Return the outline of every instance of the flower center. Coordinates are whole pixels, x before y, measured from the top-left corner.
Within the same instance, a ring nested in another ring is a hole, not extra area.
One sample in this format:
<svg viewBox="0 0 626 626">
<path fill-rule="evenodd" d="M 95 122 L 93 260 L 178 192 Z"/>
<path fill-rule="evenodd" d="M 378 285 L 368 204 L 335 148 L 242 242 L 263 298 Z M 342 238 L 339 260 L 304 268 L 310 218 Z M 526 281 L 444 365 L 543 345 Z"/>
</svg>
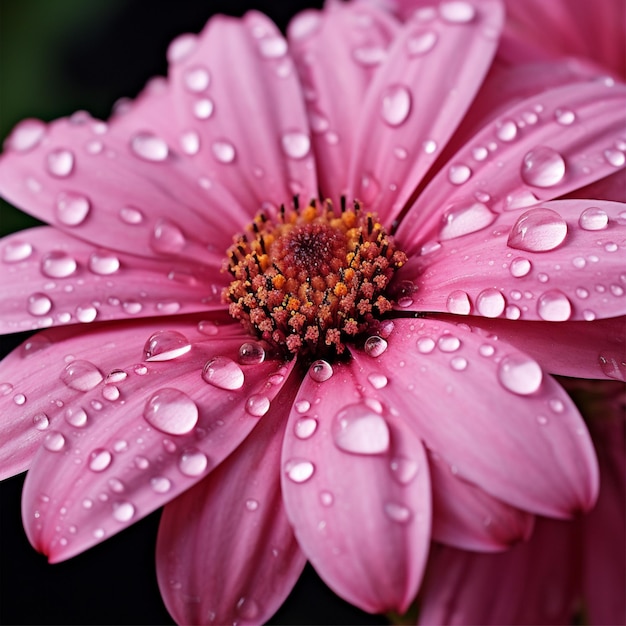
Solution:
<svg viewBox="0 0 626 626">
<path fill-rule="evenodd" d="M 348 209 L 343 197 L 339 213 L 328 199 L 321 204 L 315 200 L 302 210 L 295 198 L 293 207 L 287 208 L 283 205 L 274 220 L 263 213 L 259 214 L 248 228 L 248 233 L 238 236 L 228 251 L 228 270 L 234 278 L 224 293 L 231 315 L 242 322 L 248 330 L 287 353 L 297 353 L 316 357 L 344 353 L 346 341 L 353 341 L 364 333 L 375 332 L 378 319 L 393 307 L 385 294 L 393 273 L 405 263 L 406 255 L 395 248 L 394 243 L 373 213 L 365 212 L 357 201 Z"/>
</svg>

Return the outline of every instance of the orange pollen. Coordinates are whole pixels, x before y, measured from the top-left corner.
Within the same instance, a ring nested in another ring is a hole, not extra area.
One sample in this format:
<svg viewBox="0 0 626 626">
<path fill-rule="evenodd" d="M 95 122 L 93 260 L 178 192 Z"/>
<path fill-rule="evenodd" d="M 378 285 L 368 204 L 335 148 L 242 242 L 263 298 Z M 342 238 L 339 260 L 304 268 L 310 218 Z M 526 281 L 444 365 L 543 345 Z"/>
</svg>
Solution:
<svg viewBox="0 0 626 626">
<path fill-rule="evenodd" d="M 319 202 L 314 200 L 302 210 L 295 198 L 293 207 L 285 208 L 284 204 L 273 218 L 261 213 L 253 221 L 246 234 L 236 237 L 232 246 L 228 249 L 225 268 L 234 277 L 223 296 L 233 317 L 240 320 L 248 330 L 289 354 L 297 353 L 315 357 L 343 354 L 346 342 L 375 328 L 378 319 L 393 307 L 385 294 L 394 272 L 406 262 L 406 255 L 395 248 L 394 243 L 373 213 L 364 212 L 359 202 L 354 202 L 353 208 L 347 208 L 342 197 L 341 212 L 336 212 L 330 200 Z"/>
</svg>

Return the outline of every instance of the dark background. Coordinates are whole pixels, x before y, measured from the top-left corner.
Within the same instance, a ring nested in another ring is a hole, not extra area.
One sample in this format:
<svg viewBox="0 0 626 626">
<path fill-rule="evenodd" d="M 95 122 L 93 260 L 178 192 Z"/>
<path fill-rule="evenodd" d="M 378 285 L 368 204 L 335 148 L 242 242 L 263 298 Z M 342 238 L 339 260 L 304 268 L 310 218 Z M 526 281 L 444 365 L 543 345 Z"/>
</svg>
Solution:
<svg viewBox="0 0 626 626">
<path fill-rule="evenodd" d="M 136 95 L 151 76 L 166 73 L 165 51 L 170 40 L 184 32 L 199 32 L 213 12 L 239 16 L 252 7 L 269 15 L 284 30 L 290 17 L 306 6 L 321 6 L 321 1 L 272 2 L 268 0 L 229 1 L 169 0 L 0 0 L 0 141 L 5 139 L 13 125 L 24 117 L 35 117 L 48 121 L 82 108 L 105 120 L 117 98 Z M 159 597 L 154 565 L 154 549 L 159 518 L 158 511 L 95 548 L 64 563 L 50 565 L 30 547 L 21 525 L 20 500 L 24 474 L 0 483 L 0 624 L 173 624 Z M 306 572 L 287 601 L 270 623 L 279 624 L 377 624 L 384 619 L 360 612 L 334 595 L 307 565 Z M 3 202 L 0 206 L 0 236 L 32 225 L 37 222 Z M 0 338 L 0 357 L 22 341 L 27 335 Z"/>
</svg>

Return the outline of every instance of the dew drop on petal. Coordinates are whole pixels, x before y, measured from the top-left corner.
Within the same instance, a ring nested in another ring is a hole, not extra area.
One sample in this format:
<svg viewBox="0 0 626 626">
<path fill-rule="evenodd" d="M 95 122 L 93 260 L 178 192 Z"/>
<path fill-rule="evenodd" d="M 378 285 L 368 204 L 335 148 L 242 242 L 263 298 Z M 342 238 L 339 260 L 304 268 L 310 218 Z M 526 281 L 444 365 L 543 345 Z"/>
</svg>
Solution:
<svg viewBox="0 0 626 626">
<path fill-rule="evenodd" d="M 75 360 L 66 365 L 62 371 L 60 377 L 61 381 L 69 388 L 80 391 L 85 392 L 95 388 L 103 380 L 103 376 L 99 369 L 91 362 L 84 360 Z"/>
<path fill-rule="evenodd" d="M 302 483 L 307 481 L 313 476 L 315 469 L 314 465 L 310 461 L 297 458 L 288 460 L 285 464 L 284 470 L 289 479 L 296 483 Z"/>
<path fill-rule="evenodd" d="M 162 476 L 156 476 L 150 479 L 150 485 L 153 491 L 160 494 L 167 493 L 171 488 L 172 484 L 170 480 L 166 477 Z"/>
<path fill-rule="evenodd" d="M 364 347 L 364 351 L 370 356 L 375 358 L 381 355 L 387 350 L 388 344 L 386 340 L 378 336 L 370 336 L 365 342 Z"/>
<path fill-rule="evenodd" d="M 33 251 L 32 245 L 25 241 L 16 239 L 8 242 L 4 247 L 2 253 L 2 260 L 7 263 L 14 263 L 25 260 L 30 257 Z"/>
<path fill-rule="evenodd" d="M 41 263 L 41 270 L 44 275 L 53 278 L 64 278 L 73 274 L 77 268 L 77 264 L 75 259 L 64 252 L 59 250 L 54 250 L 43 256 Z"/>
<path fill-rule="evenodd" d="M 212 145 L 212 152 L 217 161 L 226 164 L 232 163 L 236 157 L 236 150 L 232 143 L 225 140 L 214 141 Z"/>
<path fill-rule="evenodd" d="M 309 10 L 305 10 L 295 16 L 289 25 L 289 35 L 296 40 L 302 40 L 307 38 L 314 34 L 320 27 L 322 23 L 322 19 L 317 11 Z"/>
<path fill-rule="evenodd" d="M 183 77 L 183 81 L 187 90 L 194 92 L 202 92 L 210 85 L 210 74 L 204 67 L 191 67 L 186 70 Z"/>
<path fill-rule="evenodd" d="M 418 472 L 419 466 L 417 462 L 407 457 L 399 456 L 391 460 L 390 467 L 393 478 L 402 485 L 407 485 L 414 479 Z"/>
<path fill-rule="evenodd" d="M 427 354 L 431 353 L 434 349 L 436 344 L 434 340 L 430 337 L 423 336 L 419 338 L 416 343 L 419 352 L 423 354 Z"/>
<path fill-rule="evenodd" d="M 405 122 L 409 115 L 412 104 L 412 98 L 411 93 L 407 87 L 399 84 L 395 84 L 388 87 L 384 92 L 382 98 L 382 106 L 381 113 L 383 120 L 393 127 L 398 126 Z"/>
<path fill-rule="evenodd" d="M 604 151 L 604 155 L 608 163 L 615 167 L 622 167 L 626 162 L 626 155 L 621 150 L 613 149 L 608 149 Z"/>
<path fill-rule="evenodd" d="M 517 277 L 523 277 L 527 275 L 530 271 L 532 267 L 531 263 L 528 259 L 521 257 L 516 257 L 511 261 L 510 268 L 510 272 L 512 276 Z"/>
<path fill-rule="evenodd" d="M 30 314 L 36 316 L 42 316 L 47 314 L 52 309 L 52 302 L 48 296 L 42 293 L 34 293 L 29 296 L 27 303 L 27 309 Z"/>
<path fill-rule="evenodd" d="M 556 120 L 559 124 L 567 126 L 572 124 L 576 120 L 576 116 L 574 112 L 568 109 L 557 109 L 555 112 L 555 116 Z"/>
<path fill-rule="evenodd" d="M 120 262 L 117 256 L 110 252 L 103 250 L 92 253 L 89 258 L 88 267 L 91 272 L 98 275 L 111 275 L 118 271 L 120 267 Z"/>
<path fill-rule="evenodd" d="M 90 200 L 84 195 L 68 191 L 59 193 L 56 200 L 55 209 L 55 215 L 59 222 L 67 226 L 73 227 L 82 224 L 85 220 L 90 212 L 91 206 Z"/>
<path fill-rule="evenodd" d="M 121 221 L 129 225 L 138 225 L 142 223 L 144 219 L 144 215 L 140 210 L 133 207 L 124 207 L 120 209 L 119 214 L 118 214 Z"/>
<path fill-rule="evenodd" d="M 25 152 L 31 150 L 39 144 L 45 135 L 46 129 L 46 124 L 39 120 L 35 119 L 26 119 L 19 123 L 14 129 L 8 139 L 7 143 L 10 148 L 19 152 Z"/>
<path fill-rule="evenodd" d="M 310 402 L 306 400 L 299 400 L 295 402 L 294 407 L 296 411 L 300 414 L 303 414 L 310 410 L 311 406 Z"/>
<path fill-rule="evenodd" d="M 329 379 L 333 374 L 333 370 L 331 365 L 327 362 L 323 360 L 317 360 L 311 364 L 308 373 L 311 378 L 315 381 L 319 383 L 323 382 Z"/>
<path fill-rule="evenodd" d="M 578 223 L 583 230 L 592 231 L 602 230 L 607 228 L 609 220 L 607 213 L 602 209 L 595 207 L 591 207 L 584 210 L 580 215 Z"/>
<path fill-rule="evenodd" d="M 181 332 L 170 330 L 162 330 L 154 333 L 149 337 L 144 346 L 143 353 L 145 361 L 165 361 L 177 358 L 185 354 L 190 351 L 191 345 L 186 337 Z"/>
<path fill-rule="evenodd" d="M 70 175 L 74 169 L 75 161 L 74 155 L 70 150 L 64 149 L 57 149 L 50 152 L 47 157 L 47 164 L 48 172 L 54 176 L 62 178 Z"/>
<path fill-rule="evenodd" d="M 304 440 L 310 438 L 315 432 L 318 426 L 318 423 L 316 419 L 308 416 L 304 416 L 297 419 L 294 425 L 294 433 L 297 438 Z"/>
<path fill-rule="evenodd" d="M 191 156 L 197 154 L 200 149 L 200 137 L 198 133 L 192 130 L 183 132 L 180 137 L 180 141 L 181 147 L 184 153 Z"/>
<path fill-rule="evenodd" d="M 520 216 L 512 227 L 506 244 L 510 247 L 527 251 L 542 252 L 553 250 L 564 242 L 567 234 L 567 223 L 555 210 L 544 208 L 536 208 L 525 212 Z"/>
<path fill-rule="evenodd" d="M 393 521 L 400 524 L 404 524 L 408 523 L 411 519 L 412 515 L 411 510 L 407 507 L 398 503 L 392 502 L 387 502 L 384 506 L 384 510 L 386 515 Z"/>
<path fill-rule="evenodd" d="M 135 508 L 133 504 L 129 502 L 126 501 L 114 503 L 113 508 L 113 517 L 119 522 L 124 523 L 130 521 L 134 517 L 135 513 Z"/>
<path fill-rule="evenodd" d="M 258 618 L 261 612 L 261 609 L 258 603 L 252 598 L 240 597 L 236 604 L 236 609 L 237 615 L 245 621 L 252 622 L 258 622 Z"/>
<path fill-rule="evenodd" d="M 286 55 L 288 48 L 287 41 L 281 36 L 271 36 L 260 40 L 259 43 L 259 50 L 262 56 L 269 59 L 274 59 L 282 57 Z"/>
<path fill-rule="evenodd" d="M 451 368 L 456 371 L 464 371 L 468 365 L 468 360 L 461 356 L 456 356 L 451 359 L 450 364 Z"/>
<path fill-rule="evenodd" d="M 45 437 L 43 443 L 44 448 L 51 452 L 58 452 L 62 450 L 65 446 L 66 441 L 64 436 L 60 432 L 56 431 L 50 431 Z"/>
<path fill-rule="evenodd" d="M 113 458 L 112 454 L 107 450 L 103 448 L 99 448 L 92 451 L 89 457 L 88 464 L 89 469 L 95 472 L 101 472 L 107 469 L 111 465 Z"/>
<path fill-rule="evenodd" d="M 188 56 L 195 48 L 197 44 L 197 37 L 193 34 L 188 33 L 177 36 L 169 45 L 167 51 L 167 58 L 170 63 L 176 63 L 181 61 Z"/>
<path fill-rule="evenodd" d="M 77 320 L 82 323 L 88 323 L 93 322 L 96 318 L 98 314 L 96 307 L 89 305 L 77 306 L 75 313 Z"/>
<path fill-rule="evenodd" d="M 281 140 L 284 153 L 289 157 L 295 159 L 302 159 L 310 153 L 311 143 L 309 136 L 307 134 L 297 131 L 292 131 L 283 134 Z"/>
<path fill-rule="evenodd" d="M 518 129 L 516 124 L 513 120 L 509 119 L 501 120 L 497 125 L 496 134 L 498 138 L 502 141 L 507 142 L 511 142 L 516 138 Z"/>
<path fill-rule="evenodd" d="M 447 297 L 447 310 L 451 313 L 461 315 L 468 315 L 471 310 L 471 303 L 468 294 L 461 290 L 455 290 Z"/>
<path fill-rule="evenodd" d="M 408 38 L 406 44 L 409 56 L 417 56 L 425 54 L 434 48 L 438 38 L 438 35 L 433 31 L 426 31 L 422 32 L 416 33 Z"/>
<path fill-rule="evenodd" d="M 566 321 L 571 317 L 572 311 L 571 303 L 564 293 L 555 289 L 543 293 L 539 298 L 537 304 L 537 312 L 540 318 L 546 321 L 552 321 L 557 322 L 562 321 Z"/>
<path fill-rule="evenodd" d="M 479 202 L 475 202 L 470 204 L 461 204 L 447 209 L 443 217 L 443 225 L 438 236 L 440 240 L 447 240 L 476 232 L 485 228 L 494 222 L 496 215 L 484 204 Z"/>
<path fill-rule="evenodd" d="M 471 177 L 472 171 L 467 165 L 463 164 L 454 164 L 449 167 L 448 173 L 448 179 L 452 184 L 459 185 L 465 183 Z"/>
<path fill-rule="evenodd" d="M 205 120 L 211 117 L 214 111 L 214 104 L 212 100 L 208 98 L 201 98 L 196 101 L 193 106 L 193 112 L 195 117 L 200 120 Z"/>
<path fill-rule="evenodd" d="M 230 390 L 236 390 L 241 388 L 244 383 L 244 374 L 240 366 L 230 358 L 223 356 L 217 356 L 206 362 L 202 372 L 202 376 L 205 381 L 221 389 Z"/>
<path fill-rule="evenodd" d="M 64 414 L 65 419 L 67 423 L 77 428 L 81 428 L 85 427 L 88 421 L 88 416 L 86 411 L 81 407 L 68 407 Z"/>
<path fill-rule="evenodd" d="M 381 46 L 361 46 L 354 49 L 352 53 L 354 60 L 364 66 L 374 66 L 379 64 L 387 57 L 387 52 L 385 48 Z"/>
<path fill-rule="evenodd" d="M 491 318 L 495 318 L 501 315 L 505 308 L 506 303 L 504 297 L 500 291 L 494 288 L 489 288 L 480 292 L 476 300 L 476 307 L 479 313 L 485 317 Z"/>
<path fill-rule="evenodd" d="M 382 389 L 387 386 L 388 382 L 388 378 L 383 374 L 375 372 L 371 372 L 367 377 L 368 381 L 374 388 L 378 390 Z"/>
<path fill-rule="evenodd" d="M 265 358 L 265 351 L 262 345 L 256 342 L 244 342 L 239 349 L 239 362 L 243 365 L 253 365 L 262 363 Z"/>
<path fill-rule="evenodd" d="M 154 393 L 146 403 L 143 412 L 143 416 L 150 425 L 162 432 L 173 435 L 182 435 L 191 432 L 198 422 L 199 412 L 195 402 L 186 394 L 178 389 L 170 388 L 163 388 Z"/>
<path fill-rule="evenodd" d="M 565 162 L 563 158 L 558 152 L 551 148 L 542 145 L 527 152 L 522 161 L 521 176 L 524 182 L 532 186 L 543 188 L 548 188 L 557 185 L 563 180 L 566 170 Z"/>
<path fill-rule="evenodd" d="M 167 143 L 159 137 L 150 133 L 144 132 L 139 132 L 131 140 L 131 149 L 134 154 L 145 160 L 155 162 L 162 162 L 166 160 L 169 154 L 169 149 Z"/>
<path fill-rule="evenodd" d="M 253 394 L 246 402 L 245 408 L 247 413 L 254 417 L 262 417 L 270 410 L 270 400 L 267 396 L 260 394 Z"/>
<path fill-rule="evenodd" d="M 155 252 L 163 254 L 176 254 L 183 250 L 186 244 L 186 240 L 184 234 L 178 226 L 169 220 L 161 219 L 155 225 L 150 237 L 150 245 Z"/>
<path fill-rule="evenodd" d="M 44 413 L 38 413 L 32 417 L 32 421 L 34 426 L 37 430 L 42 431 L 46 430 L 49 426 L 50 422 L 49 417 Z"/>
<path fill-rule="evenodd" d="M 497 377 L 504 388 L 514 393 L 521 395 L 529 395 L 537 391 L 540 387 L 542 382 L 543 374 L 542 370 L 538 363 L 529 357 L 521 354 L 505 356 L 498 365 Z"/>
<path fill-rule="evenodd" d="M 444 334 L 437 340 L 437 346 L 440 351 L 448 353 L 454 352 L 458 350 L 461 346 L 461 342 L 458 338 L 453 335 L 449 334 Z"/>
<path fill-rule="evenodd" d="M 359 454 L 381 454 L 388 450 L 390 441 L 390 434 L 388 425 L 384 418 L 373 411 L 366 404 L 353 404 L 342 409 L 335 417 L 332 424 L 332 434 L 334 442 L 338 448 L 344 451 Z"/>
<path fill-rule="evenodd" d="M 190 448 L 183 451 L 178 462 L 178 467 L 182 474 L 192 477 L 201 475 L 208 468 L 208 458 L 204 453 L 194 448 Z"/>
</svg>

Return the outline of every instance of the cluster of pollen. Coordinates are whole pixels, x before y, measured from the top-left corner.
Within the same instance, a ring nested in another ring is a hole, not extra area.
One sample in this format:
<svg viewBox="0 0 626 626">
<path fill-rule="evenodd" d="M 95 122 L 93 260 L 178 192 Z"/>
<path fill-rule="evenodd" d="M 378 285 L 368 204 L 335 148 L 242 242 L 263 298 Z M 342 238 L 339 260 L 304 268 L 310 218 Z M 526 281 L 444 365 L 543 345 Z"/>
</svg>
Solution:
<svg viewBox="0 0 626 626">
<path fill-rule="evenodd" d="M 238 236 L 228 251 L 227 269 L 234 278 L 224 293 L 231 315 L 242 322 L 252 333 L 288 353 L 318 356 L 344 353 L 346 341 L 354 341 L 358 336 L 375 328 L 377 319 L 393 307 L 385 293 L 394 272 L 406 262 L 406 255 L 395 248 L 392 238 L 387 234 L 374 214 L 364 211 L 357 201 L 349 209 L 343 197 L 340 212 L 336 211 L 330 201 L 319 202 L 313 199 L 307 207 L 299 207 L 298 199 L 294 198 L 293 207 L 282 207 L 273 219 L 262 213 L 255 218 L 246 234 Z"/>
</svg>

